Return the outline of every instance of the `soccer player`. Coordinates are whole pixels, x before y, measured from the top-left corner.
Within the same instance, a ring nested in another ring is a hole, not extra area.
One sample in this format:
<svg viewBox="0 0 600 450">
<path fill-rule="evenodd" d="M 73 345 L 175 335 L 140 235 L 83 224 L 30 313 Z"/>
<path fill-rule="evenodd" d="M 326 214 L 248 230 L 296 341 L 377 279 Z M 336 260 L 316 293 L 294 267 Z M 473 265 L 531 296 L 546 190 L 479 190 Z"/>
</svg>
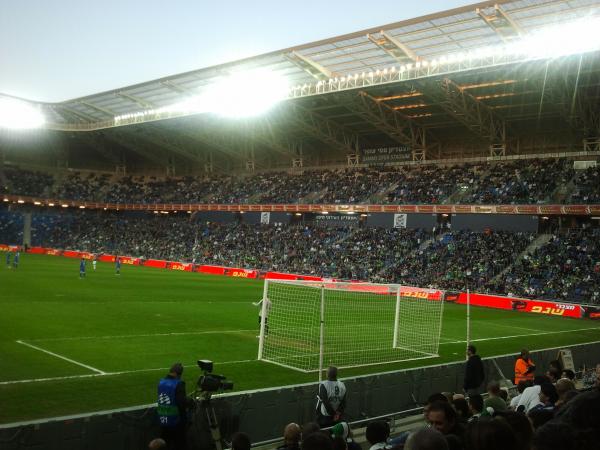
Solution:
<svg viewBox="0 0 600 450">
<path fill-rule="evenodd" d="M 20 252 L 18 251 L 16 251 L 13 260 L 13 266 L 16 270 L 18 267 L 20 256 Z"/>
<path fill-rule="evenodd" d="M 268 333 L 268 317 L 270 310 L 272 306 L 272 302 L 267 298 L 261 300 L 258 302 L 253 302 L 253 306 L 258 306 L 260 307 L 258 315 L 259 332 L 260 334 L 260 329 L 263 316 L 263 309 L 264 307 L 265 337 Z M 263 302 L 266 303 L 263 308 Z"/>
<path fill-rule="evenodd" d="M 96 271 L 98 255 L 96 254 L 94 254 L 92 262 L 93 266 L 93 271 Z"/>
<path fill-rule="evenodd" d="M 116 275 L 120 275 L 121 262 L 119 257 L 117 256 L 116 255 L 115 265 L 116 271 Z"/>
<path fill-rule="evenodd" d="M 86 274 L 86 263 L 84 258 L 81 258 L 80 262 L 79 273 L 80 279 L 83 278 L 85 278 Z"/>
<path fill-rule="evenodd" d="M 6 264 L 8 269 L 12 268 L 11 267 L 11 252 L 9 251 L 7 251 L 6 256 Z"/>
</svg>

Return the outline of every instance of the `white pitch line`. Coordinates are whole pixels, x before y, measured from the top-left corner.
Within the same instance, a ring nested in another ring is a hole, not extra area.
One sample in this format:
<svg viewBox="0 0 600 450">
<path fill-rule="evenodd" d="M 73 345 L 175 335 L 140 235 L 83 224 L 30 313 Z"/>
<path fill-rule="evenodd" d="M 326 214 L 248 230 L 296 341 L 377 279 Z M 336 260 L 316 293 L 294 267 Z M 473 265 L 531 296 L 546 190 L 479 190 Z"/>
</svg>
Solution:
<svg viewBox="0 0 600 450">
<path fill-rule="evenodd" d="M 89 378 L 111 376 L 116 376 L 136 373 L 169 370 L 169 367 L 162 367 L 160 368 L 136 369 L 132 370 L 112 372 L 107 372 L 88 374 L 66 376 L 39 378 L 34 379 L 14 380 L 4 381 L 0 382 L 0 385 L 7 385 L 42 382 L 59 381 L 72 379 Z M 258 361 L 255 359 L 249 359 L 245 360 L 238 360 L 219 362 L 215 362 L 213 363 L 219 365 L 230 364 L 238 364 Z M 196 364 L 191 364 L 189 365 L 184 365 L 184 367 L 196 367 Z"/>
<path fill-rule="evenodd" d="M 589 328 L 584 328 L 569 330 L 555 331 L 535 333 L 507 336 L 499 336 L 486 338 L 474 339 L 470 340 L 470 342 L 481 342 L 486 341 L 507 339 L 523 337 L 535 336 L 556 334 L 563 333 L 567 333 L 585 331 L 596 330 L 600 332 L 600 327 L 591 327 Z M 466 343 L 466 340 L 456 340 L 458 341 L 444 342 L 440 343 L 440 345 L 456 344 L 461 343 Z"/>
<path fill-rule="evenodd" d="M 530 328 L 511 325 L 507 325 L 502 323 L 482 323 L 485 327 L 490 326 L 508 328 L 520 330 L 524 330 L 538 332 L 543 332 L 543 330 L 536 329 Z"/>
<path fill-rule="evenodd" d="M 50 355 L 63 360 L 67 361 L 71 363 L 88 369 L 98 374 L 103 375 L 107 373 L 104 371 L 74 360 L 59 354 L 50 351 L 34 345 L 25 342 L 20 340 L 15 341 L 20 344 L 31 348 Z"/>
<path fill-rule="evenodd" d="M 144 334 L 122 335 L 87 336 L 77 337 L 40 338 L 32 339 L 28 339 L 28 341 L 33 342 L 74 341 L 81 340 L 108 339 L 133 338 L 138 337 L 153 337 L 176 336 L 195 335 L 218 334 L 231 334 L 251 332 L 254 333 L 258 331 L 255 328 L 250 330 L 219 330 L 199 331 L 181 332 L 159 333 Z"/>
</svg>

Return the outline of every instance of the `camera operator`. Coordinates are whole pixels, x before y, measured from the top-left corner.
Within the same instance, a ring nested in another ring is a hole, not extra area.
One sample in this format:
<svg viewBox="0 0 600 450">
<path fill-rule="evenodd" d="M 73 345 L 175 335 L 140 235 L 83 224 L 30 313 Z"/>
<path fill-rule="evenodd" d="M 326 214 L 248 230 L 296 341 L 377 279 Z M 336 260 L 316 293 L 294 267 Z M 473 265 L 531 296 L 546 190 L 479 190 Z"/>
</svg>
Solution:
<svg viewBox="0 0 600 450">
<path fill-rule="evenodd" d="M 158 401 L 157 412 L 160 422 L 162 438 L 167 442 L 167 448 L 175 450 L 182 450 L 186 448 L 186 438 L 187 410 L 192 406 L 193 401 L 186 396 L 186 391 L 185 382 L 181 380 L 184 366 L 180 363 L 174 363 L 169 372 L 158 384 Z"/>
</svg>

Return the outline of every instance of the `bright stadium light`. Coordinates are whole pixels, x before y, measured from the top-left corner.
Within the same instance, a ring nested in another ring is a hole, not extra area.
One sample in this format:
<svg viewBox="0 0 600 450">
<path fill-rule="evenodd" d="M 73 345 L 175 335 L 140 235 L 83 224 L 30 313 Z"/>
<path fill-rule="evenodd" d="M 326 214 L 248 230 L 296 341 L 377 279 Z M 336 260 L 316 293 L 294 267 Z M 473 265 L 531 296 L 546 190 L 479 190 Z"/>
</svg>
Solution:
<svg viewBox="0 0 600 450">
<path fill-rule="evenodd" d="M 264 69 L 258 69 L 249 71 L 234 73 L 222 79 L 207 87 L 204 92 L 190 99 L 167 108 L 170 110 L 185 113 L 205 113 L 209 112 L 228 117 L 249 117 L 259 115 L 267 111 L 281 101 L 289 97 L 290 88 L 287 80 L 277 73 Z"/>
<path fill-rule="evenodd" d="M 23 129 L 39 128 L 46 122 L 43 115 L 39 110 L 39 109 L 26 102 L 17 99 L 6 97 L 0 97 L 0 128 Z"/>
<path fill-rule="evenodd" d="M 555 57 L 588 52 L 600 49 L 600 17 L 589 17 L 567 23 L 546 27 L 530 34 L 521 40 L 510 44 L 508 49 L 510 53 L 521 54 L 534 58 Z"/>
</svg>

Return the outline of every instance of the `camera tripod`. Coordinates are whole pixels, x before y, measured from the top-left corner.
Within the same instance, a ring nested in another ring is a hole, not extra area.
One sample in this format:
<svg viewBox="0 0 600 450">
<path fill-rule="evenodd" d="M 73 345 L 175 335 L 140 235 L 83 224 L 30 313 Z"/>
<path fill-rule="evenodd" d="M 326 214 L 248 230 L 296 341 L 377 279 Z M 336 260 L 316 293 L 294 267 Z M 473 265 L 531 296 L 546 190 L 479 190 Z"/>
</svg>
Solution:
<svg viewBox="0 0 600 450">
<path fill-rule="evenodd" d="M 195 397 L 197 403 L 196 414 L 201 414 L 200 410 L 203 409 L 206 417 L 211 437 L 216 450 L 223 450 L 224 445 L 217 415 L 211 400 L 211 393 L 201 392 Z M 198 427 L 198 423 L 196 420 L 196 424 Z M 196 418 L 199 419 L 198 415 Z"/>
</svg>

